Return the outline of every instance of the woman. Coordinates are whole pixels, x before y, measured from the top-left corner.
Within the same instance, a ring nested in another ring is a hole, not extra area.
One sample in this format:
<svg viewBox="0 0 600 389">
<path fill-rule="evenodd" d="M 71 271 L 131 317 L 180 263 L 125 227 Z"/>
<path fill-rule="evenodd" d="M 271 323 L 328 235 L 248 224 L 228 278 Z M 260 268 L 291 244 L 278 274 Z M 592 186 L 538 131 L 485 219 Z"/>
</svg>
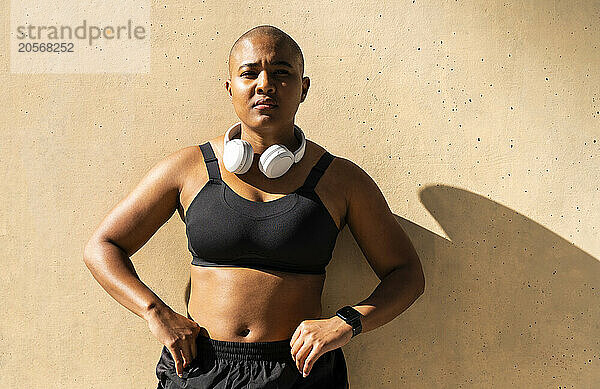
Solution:
<svg viewBox="0 0 600 389">
<path fill-rule="evenodd" d="M 84 259 L 95 279 L 121 304 L 148 321 L 149 329 L 164 346 L 157 366 L 158 388 L 275 388 L 348 387 L 346 366 L 341 347 L 358 333 L 370 331 L 388 322 L 409 307 L 424 290 L 424 276 L 413 246 L 391 212 L 379 188 L 361 168 L 346 159 L 335 157 L 306 137 L 294 121 L 299 104 L 305 100 L 311 82 L 303 76 L 304 64 L 300 48 L 286 33 L 272 26 L 258 26 L 245 33 L 234 43 L 229 56 L 229 79 L 224 83 L 240 121 L 223 134 L 200 145 L 183 148 L 156 164 L 138 186 L 107 215 L 86 245 Z M 177 211 L 186 225 L 189 249 L 192 254 L 191 287 L 187 318 L 172 310 L 139 279 L 129 258 Z M 381 283 L 369 297 L 356 305 L 343 307 L 333 317 L 321 318 L 321 295 L 327 266 L 339 231 L 347 224 Z"/>
</svg>

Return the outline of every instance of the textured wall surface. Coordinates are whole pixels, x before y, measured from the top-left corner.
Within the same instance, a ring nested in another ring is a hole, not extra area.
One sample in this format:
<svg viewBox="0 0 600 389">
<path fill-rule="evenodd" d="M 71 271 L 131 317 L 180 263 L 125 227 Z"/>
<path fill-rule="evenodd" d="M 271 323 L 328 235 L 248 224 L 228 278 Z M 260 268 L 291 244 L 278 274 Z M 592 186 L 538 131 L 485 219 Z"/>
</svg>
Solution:
<svg viewBox="0 0 600 389">
<path fill-rule="evenodd" d="M 0 220 L 0 295 L 4 312 L 0 320 L 0 387 L 9 388 L 156 388 L 155 365 L 162 349 L 143 321 L 113 300 L 92 277 L 82 261 L 83 245 L 106 213 L 135 186 L 153 164 L 175 150 L 218 135 L 237 119 L 224 88 L 229 47 L 239 35 L 258 24 L 272 24 L 287 32 L 302 46 L 311 88 L 295 119 L 308 138 L 361 166 L 376 181 L 420 254 L 427 281 L 426 291 L 412 307 L 388 324 L 355 338 L 344 347 L 352 388 L 592 388 L 600 383 L 600 296 L 600 86 L 600 3 L 596 1 L 313 1 L 295 2 L 173 1 L 151 2 L 151 71 L 147 74 L 16 74 L 11 72 L 9 1 L 1 2 L 4 37 L 0 40 L 1 136 L 2 174 Z M 140 278 L 177 312 L 185 313 L 184 293 L 190 270 L 183 223 L 175 214 L 132 259 Z M 338 238 L 323 295 L 324 315 L 367 297 L 378 283 L 347 227 Z"/>
</svg>

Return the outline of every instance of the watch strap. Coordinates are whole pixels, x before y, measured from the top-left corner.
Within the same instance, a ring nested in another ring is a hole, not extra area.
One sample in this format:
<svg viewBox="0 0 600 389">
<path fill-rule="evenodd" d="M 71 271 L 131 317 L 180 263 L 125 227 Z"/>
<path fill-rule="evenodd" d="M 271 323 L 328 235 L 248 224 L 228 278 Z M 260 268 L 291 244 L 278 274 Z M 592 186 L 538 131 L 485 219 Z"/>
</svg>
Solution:
<svg viewBox="0 0 600 389">
<path fill-rule="evenodd" d="M 362 324 L 360 319 L 362 315 L 359 311 L 350 306 L 346 306 L 339 309 L 336 313 L 336 315 L 344 320 L 348 324 L 352 326 L 352 337 L 356 336 L 362 332 Z"/>
</svg>

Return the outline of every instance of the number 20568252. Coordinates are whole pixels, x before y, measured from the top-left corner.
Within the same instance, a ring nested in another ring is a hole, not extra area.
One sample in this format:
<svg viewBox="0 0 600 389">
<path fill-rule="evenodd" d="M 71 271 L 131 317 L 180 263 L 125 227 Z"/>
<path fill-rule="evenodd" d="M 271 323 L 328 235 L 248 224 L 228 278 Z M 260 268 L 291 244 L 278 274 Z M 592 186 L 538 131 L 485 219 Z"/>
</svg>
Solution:
<svg viewBox="0 0 600 389">
<path fill-rule="evenodd" d="M 74 43 L 70 42 L 66 43 L 64 42 L 60 43 L 56 42 L 38 43 L 39 42 L 32 43 L 28 43 L 21 42 L 19 45 L 18 52 L 42 52 L 53 53 L 70 52 L 74 52 Z"/>
</svg>

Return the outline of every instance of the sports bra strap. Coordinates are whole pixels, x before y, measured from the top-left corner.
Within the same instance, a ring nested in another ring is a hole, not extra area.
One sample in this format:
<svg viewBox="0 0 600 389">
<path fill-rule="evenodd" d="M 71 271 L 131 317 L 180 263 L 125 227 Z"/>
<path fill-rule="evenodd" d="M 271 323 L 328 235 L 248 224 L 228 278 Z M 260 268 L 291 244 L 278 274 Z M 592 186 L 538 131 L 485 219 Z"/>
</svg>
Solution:
<svg viewBox="0 0 600 389">
<path fill-rule="evenodd" d="M 312 192 L 323 174 L 335 157 L 326 150 L 315 165 L 314 165 L 304 183 L 301 187 L 300 190 Z M 209 179 L 215 180 L 220 182 L 222 181 L 219 168 L 218 161 L 209 142 L 199 145 L 202 152 L 209 176 Z"/>
<path fill-rule="evenodd" d="M 221 182 L 221 177 L 218 163 L 218 159 L 216 158 L 212 148 L 209 142 L 199 145 L 200 149 L 201 149 L 208 172 L 209 176 L 209 179 L 215 180 Z"/>
<path fill-rule="evenodd" d="M 313 167 L 301 188 L 309 191 L 313 191 L 319 180 L 324 173 L 327 168 L 334 158 L 334 156 L 327 151 L 325 152 L 318 161 Z"/>
</svg>

